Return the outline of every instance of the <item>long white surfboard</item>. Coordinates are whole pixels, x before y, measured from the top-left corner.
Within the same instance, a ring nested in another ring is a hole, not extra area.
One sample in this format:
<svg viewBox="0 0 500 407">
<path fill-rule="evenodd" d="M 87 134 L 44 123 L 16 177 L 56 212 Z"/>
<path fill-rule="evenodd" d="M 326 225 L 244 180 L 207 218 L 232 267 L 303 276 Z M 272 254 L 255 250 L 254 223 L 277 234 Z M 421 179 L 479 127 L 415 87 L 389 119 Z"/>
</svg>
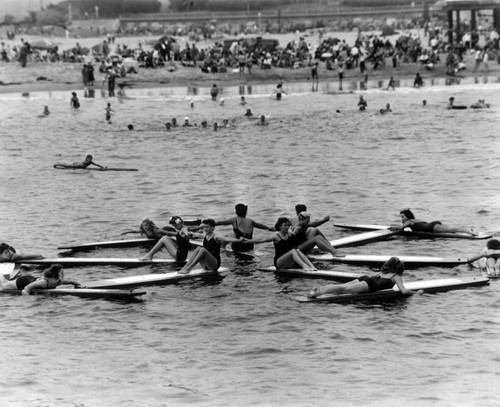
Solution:
<svg viewBox="0 0 500 407">
<path fill-rule="evenodd" d="M 479 233 L 477 236 L 475 236 L 465 233 L 446 233 L 438 232 L 434 233 L 424 232 L 413 232 L 410 228 L 406 228 L 398 233 L 408 237 L 435 238 L 453 238 L 458 239 L 481 240 L 492 238 L 492 234 Z M 334 224 L 335 227 L 347 229 L 351 230 L 366 231 L 387 230 L 392 226 L 386 225 L 355 224 Z"/>
<path fill-rule="evenodd" d="M 346 237 L 330 241 L 331 245 L 336 248 L 349 247 L 357 246 L 388 239 L 393 236 L 400 234 L 400 232 L 396 231 L 391 231 L 386 229 L 384 230 L 379 230 L 367 232 Z"/>
<path fill-rule="evenodd" d="M 98 288 L 102 289 L 107 288 L 121 288 L 119 289 L 131 288 L 140 286 L 163 285 L 175 283 L 184 280 L 209 277 L 217 276 L 220 272 L 224 272 L 228 271 L 228 268 L 221 267 L 218 271 L 205 270 L 200 268 L 191 270 L 191 272 L 187 274 L 181 274 L 177 272 L 159 273 L 106 279 L 84 283 L 81 284 L 88 288 Z"/>
<path fill-rule="evenodd" d="M 355 265 L 376 266 L 380 266 L 391 257 L 397 257 L 404 262 L 406 267 L 429 266 L 453 267 L 455 266 L 468 263 L 466 258 L 452 258 L 429 256 L 394 255 L 370 255 L 356 254 L 340 256 L 333 256 L 328 253 L 324 254 L 308 254 L 308 258 L 317 261 L 330 261 Z"/>
<path fill-rule="evenodd" d="M 274 273 L 285 275 L 290 275 L 300 277 L 313 278 L 317 278 L 330 279 L 338 281 L 351 281 L 363 275 L 370 274 L 368 273 L 354 273 L 344 272 L 332 270 L 314 270 L 292 269 L 277 269 L 273 266 L 269 266 L 271 267 L 259 268 L 257 270 L 263 271 L 276 272 Z"/>
<path fill-rule="evenodd" d="M 434 293 L 485 285 L 489 284 L 489 279 L 484 277 L 466 277 L 416 281 L 404 281 L 405 288 L 415 291 L 421 290 L 426 293 Z M 396 285 L 391 289 L 383 290 L 369 293 L 353 294 L 328 294 L 313 298 L 309 298 L 305 296 L 298 296 L 294 299 L 300 302 L 329 302 L 338 303 L 354 301 L 360 301 L 381 300 L 400 297 L 403 297 Z"/>
<path fill-rule="evenodd" d="M 81 251 L 89 250 L 101 248 L 111 248 L 130 247 L 149 246 L 153 246 L 159 239 L 139 238 L 137 239 L 128 239 L 107 241 L 95 242 L 86 243 L 78 245 L 66 245 L 57 247 L 58 250 L 62 250 Z"/>
<path fill-rule="evenodd" d="M 33 289 L 32 292 L 35 295 L 46 295 L 69 296 L 75 296 L 83 298 L 99 298 L 108 299 L 131 300 L 137 299 L 146 293 L 146 291 L 127 290 L 109 289 L 67 288 L 56 288 L 54 289 Z M 22 290 L 0 290 L 0 294 L 22 295 Z"/>
<path fill-rule="evenodd" d="M 62 257 L 58 258 L 35 259 L 27 260 L 21 260 L 15 263 L 20 264 L 28 264 L 43 265 L 60 264 L 63 266 L 83 266 L 106 265 L 129 266 L 143 266 L 157 264 L 171 264 L 178 263 L 173 258 L 165 259 L 141 260 L 137 258 L 91 258 Z"/>
</svg>

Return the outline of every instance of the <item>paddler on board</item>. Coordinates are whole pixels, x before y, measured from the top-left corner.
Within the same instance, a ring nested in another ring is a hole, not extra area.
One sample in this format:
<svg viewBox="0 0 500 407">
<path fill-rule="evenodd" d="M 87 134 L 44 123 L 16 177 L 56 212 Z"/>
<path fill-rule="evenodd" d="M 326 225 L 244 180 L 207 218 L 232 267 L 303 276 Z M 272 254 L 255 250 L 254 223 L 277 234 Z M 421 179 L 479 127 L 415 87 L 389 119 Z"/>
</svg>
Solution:
<svg viewBox="0 0 500 407">
<path fill-rule="evenodd" d="M 470 228 L 458 227 L 453 227 L 447 226 L 443 224 L 439 221 L 425 222 L 416 218 L 410 209 L 405 209 L 400 211 L 402 226 L 393 226 L 389 229 L 394 231 L 403 230 L 408 227 L 415 232 L 438 233 L 461 233 L 468 234 L 472 236 L 477 236 L 477 234 L 474 230 Z"/>
<path fill-rule="evenodd" d="M 500 275 L 500 241 L 496 239 L 490 239 L 487 243 L 486 248 L 479 253 L 468 258 L 466 262 L 471 263 L 482 258 L 485 258 L 485 262 L 486 270 L 488 275 Z"/>
<path fill-rule="evenodd" d="M 403 295 L 412 295 L 417 293 L 417 292 L 406 289 L 403 282 L 402 277 L 404 270 L 404 264 L 398 257 L 392 257 L 383 264 L 379 273 L 375 275 L 364 275 L 352 281 L 342 284 L 330 284 L 323 287 L 313 289 L 308 293 L 308 298 L 314 298 L 328 294 L 348 294 L 369 293 L 392 288 L 395 284 Z"/>
<path fill-rule="evenodd" d="M 88 154 L 83 162 L 76 162 L 72 164 L 68 164 L 58 163 L 54 164 L 54 168 L 65 168 L 80 169 L 84 169 L 92 165 L 102 169 L 105 169 L 105 167 L 93 162 L 93 156 Z"/>
<path fill-rule="evenodd" d="M 45 258 L 41 255 L 37 254 L 27 254 L 17 253 L 15 249 L 11 246 L 5 243 L 0 243 L 0 262 L 19 262 L 23 260 L 40 259 Z"/>
<path fill-rule="evenodd" d="M 295 241 L 298 249 L 305 253 L 310 252 L 316 245 L 322 250 L 332 254 L 334 257 L 336 253 L 335 249 L 316 226 L 326 222 L 330 219 L 328 216 L 314 223 L 311 222 L 311 216 L 308 212 L 302 211 L 297 215 L 297 220 L 292 229 Z M 306 206 L 304 205 L 296 205 L 300 209 Z"/>
</svg>

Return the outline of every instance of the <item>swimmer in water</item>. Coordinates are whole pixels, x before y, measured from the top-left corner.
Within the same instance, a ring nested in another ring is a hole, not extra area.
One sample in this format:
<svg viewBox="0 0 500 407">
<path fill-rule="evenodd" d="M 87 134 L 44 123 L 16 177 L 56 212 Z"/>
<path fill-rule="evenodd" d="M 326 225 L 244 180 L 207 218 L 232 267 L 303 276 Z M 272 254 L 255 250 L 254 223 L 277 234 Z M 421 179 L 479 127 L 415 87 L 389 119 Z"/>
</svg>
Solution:
<svg viewBox="0 0 500 407">
<path fill-rule="evenodd" d="M 252 111 L 250 110 L 252 109 L 247 109 L 246 113 L 245 114 L 246 117 L 251 118 L 253 115 Z"/>
<path fill-rule="evenodd" d="M 278 83 L 277 85 L 277 89 L 275 90 L 271 96 L 272 98 L 275 94 L 276 96 L 276 100 L 278 101 L 282 99 L 282 94 L 284 94 L 288 95 L 287 92 L 284 91 L 282 85 L 282 83 Z"/>
<path fill-rule="evenodd" d="M 362 97 L 364 96 L 360 95 L 358 103 L 359 110 L 361 111 L 365 111 L 367 106 L 367 101 Z"/>
<path fill-rule="evenodd" d="M 241 96 L 240 101 L 240 105 L 246 105 L 247 103 L 244 96 Z"/>
<path fill-rule="evenodd" d="M 105 110 L 106 114 L 105 118 L 111 125 L 111 112 L 115 112 L 113 111 L 115 110 L 111 109 L 111 103 L 107 103 L 107 106 Z"/>
<path fill-rule="evenodd" d="M 427 105 L 427 101 L 425 100 L 423 100 L 422 103 L 423 106 L 426 106 Z"/>
<path fill-rule="evenodd" d="M 383 114 L 387 113 L 392 112 L 391 107 L 390 109 L 390 104 L 388 103 L 387 102 L 385 110 L 384 108 L 382 108 L 380 109 L 380 113 Z"/>
<path fill-rule="evenodd" d="M 72 98 L 70 100 L 70 107 L 75 108 L 73 109 L 78 109 L 80 107 L 80 103 L 77 96 L 76 92 L 72 92 Z"/>
<path fill-rule="evenodd" d="M 129 131 L 130 131 L 134 130 L 134 126 L 131 124 L 130 124 L 127 126 Z"/>
<path fill-rule="evenodd" d="M 44 109 L 43 114 L 44 116 L 48 116 L 50 113 L 48 106 L 45 106 Z"/>
</svg>

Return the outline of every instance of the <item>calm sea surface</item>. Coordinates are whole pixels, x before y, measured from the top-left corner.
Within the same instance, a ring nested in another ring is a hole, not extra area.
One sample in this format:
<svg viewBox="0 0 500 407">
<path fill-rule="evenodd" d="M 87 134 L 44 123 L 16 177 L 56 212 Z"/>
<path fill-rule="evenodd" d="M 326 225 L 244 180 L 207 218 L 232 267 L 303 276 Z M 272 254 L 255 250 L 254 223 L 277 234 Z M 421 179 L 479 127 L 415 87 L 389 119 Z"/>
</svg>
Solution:
<svg viewBox="0 0 500 407">
<path fill-rule="evenodd" d="M 495 232 L 500 229 L 500 163 L 499 159 L 500 87 L 496 80 L 478 78 L 451 87 L 439 82 L 416 91 L 402 83 L 396 91 L 384 91 L 375 83 L 362 93 L 368 101 L 368 112 L 357 111 L 359 90 L 347 83 L 341 95 L 336 84 L 321 84 L 317 93 L 306 84 L 283 84 L 289 95 L 279 102 L 270 98 L 274 85 L 222 89 L 225 106 L 211 102 L 208 88 L 127 89 L 125 98 L 84 98 L 80 90 L 81 110 L 69 110 L 70 92 L 0 95 L 0 238 L 22 251 L 57 257 L 59 245 L 119 238 L 121 231 L 136 229 L 146 216 L 165 226 L 170 216 L 227 218 L 233 215 L 236 202 L 247 202 L 251 218 L 272 226 L 280 215 L 293 215 L 295 203 L 306 203 L 314 218 L 329 214 L 333 220 L 321 227 L 329 239 L 347 236 L 332 223 L 397 223 L 399 209 L 411 207 L 418 217 Z M 251 262 L 223 255 L 223 265 L 231 269 L 215 282 L 190 281 L 162 287 L 148 287 L 144 302 L 128 303 L 73 298 L 3 297 L 1 311 L 0 402 L 6 406 L 297 406 L 498 406 L 500 402 L 500 280 L 485 287 L 372 304 L 299 304 L 292 299 L 325 280 L 284 279 L 256 268 L 272 264 L 272 244 L 258 246 L 266 254 Z M 486 241 L 448 240 L 406 240 L 400 238 L 338 252 L 347 253 L 465 256 L 482 250 Z M 170 268 L 91 267 L 67 269 L 69 277 L 82 281 L 163 271 Z M 56 171 L 53 163 L 82 161 L 86 154 L 93 154 L 95 162 L 112 167 L 138 168 L 139 172 Z M 462 266 L 451 269 L 429 267 L 405 272 L 406 280 L 479 274 L 477 269 Z M 231 129 L 178 128 L 166 133 L 164 123 L 174 117 L 181 123 L 187 115 L 192 122 L 231 120 Z M 450 95 L 460 104 L 470 105 L 483 97 L 493 107 L 486 110 L 451 111 L 444 108 Z M 78 254 L 91 257 L 140 257 L 145 249 L 129 248 Z M 246 107 L 268 116 L 269 126 L 259 126 L 243 117 Z M 346 271 L 367 271 L 363 268 L 322 263 L 318 267 Z M 112 103 L 112 125 L 105 122 L 105 103 Z M 49 106 L 52 115 L 40 119 L 44 104 Z M 388 102 L 393 114 L 377 113 Z M 242 93 L 249 105 L 238 105 Z M 220 227 L 217 233 L 230 234 L 230 229 Z"/>
</svg>

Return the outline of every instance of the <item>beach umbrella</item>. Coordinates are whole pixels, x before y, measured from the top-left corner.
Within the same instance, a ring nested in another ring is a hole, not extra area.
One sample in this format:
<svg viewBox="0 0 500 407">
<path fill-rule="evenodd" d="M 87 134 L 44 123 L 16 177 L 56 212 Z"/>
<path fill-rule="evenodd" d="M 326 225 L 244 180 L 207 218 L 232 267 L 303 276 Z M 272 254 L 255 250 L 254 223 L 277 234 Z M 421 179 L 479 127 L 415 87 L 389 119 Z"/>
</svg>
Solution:
<svg viewBox="0 0 500 407">
<path fill-rule="evenodd" d="M 36 49 L 40 49 L 44 50 L 49 49 L 53 49 L 57 47 L 58 45 L 51 41 L 46 39 L 40 39 L 34 41 L 30 43 L 31 48 Z"/>
</svg>

